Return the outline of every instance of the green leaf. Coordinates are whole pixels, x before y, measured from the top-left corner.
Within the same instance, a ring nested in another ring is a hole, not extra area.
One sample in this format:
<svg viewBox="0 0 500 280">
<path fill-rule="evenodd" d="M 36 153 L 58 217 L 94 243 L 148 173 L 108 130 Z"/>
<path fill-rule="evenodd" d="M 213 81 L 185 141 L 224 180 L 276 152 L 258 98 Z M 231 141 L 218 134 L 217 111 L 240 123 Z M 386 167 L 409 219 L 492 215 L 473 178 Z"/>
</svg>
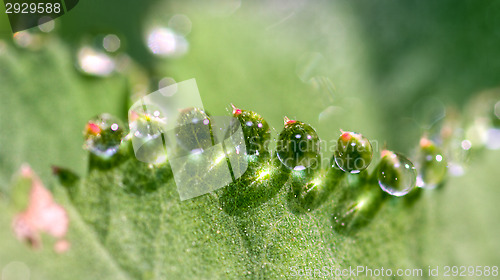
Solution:
<svg viewBox="0 0 500 280">
<path fill-rule="evenodd" d="M 495 265 L 499 263 L 500 244 L 495 241 L 500 230 L 497 202 L 500 197 L 497 181 L 498 152 L 492 152 L 473 162 L 465 177 L 451 178 L 443 189 L 424 190 L 415 201 L 391 198 L 382 203 L 373 218 L 358 230 L 346 233 L 336 230 L 334 216 L 338 209 L 347 209 L 358 199 L 354 188 L 361 178 L 350 175 L 313 211 L 295 211 L 289 200 L 289 182 L 280 177 L 271 187 L 272 191 L 245 211 L 231 211 L 224 206 L 222 197 L 236 205 L 242 205 L 250 184 L 237 184 L 181 203 L 168 166 L 151 167 L 130 157 L 106 169 L 92 168 L 85 173 L 85 154 L 82 149 L 82 130 L 87 120 L 98 113 L 107 112 L 120 116 L 124 115 L 126 82 L 121 75 L 99 80 L 82 76 L 73 68 L 74 53 L 54 37 L 47 46 L 36 52 L 18 49 L 9 45 L 6 53 L 0 54 L 0 166 L 0 266 L 2 270 L 13 261 L 24 261 L 31 270 L 33 279 L 232 279 L 261 279 L 288 278 L 294 269 L 357 266 L 425 269 L 430 265 Z M 304 50 L 296 35 L 285 32 L 287 24 L 276 27 L 277 20 L 261 21 L 239 14 L 229 19 L 192 18 L 197 30 L 190 39 L 191 51 L 185 58 L 159 63 L 158 72 L 172 75 L 180 81 L 193 76 L 197 78 L 207 109 L 215 114 L 223 114 L 225 105 L 233 102 L 245 109 L 257 110 L 273 127 L 281 128 L 283 114 L 312 123 L 322 139 L 337 139 L 340 126 L 357 131 L 375 140 L 389 124 L 377 121 L 383 113 L 378 106 L 373 106 L 369 82 L 365 82 L 366 72 L 363 63 L 356 64 L 346 58 L 361 52 L 357 47 L 363 44 L 350 36 L 346 43 L 331 34 L 321 39 L 299 36 L 309 42 L 325 44 L 317 47 L 327 54 L 330 72 L 324 74 L 339 82 L 339 91 L 353 94 L 334 104 L 348 109 L 347 114 L 329 118 L 327 123 L 318 121 L 318 111 L 324 108 L 324 98 L 310 84 L 301 82 L 296 73 L 297 60 Z M 51 251 L 51 238 L 44 237 L 44 250 L 35 251 L 16 239 L 10 229 L 13 215 L 6 195 L 9 178 L 22 162 L 29 162 L 53 191 L 56 201 L 64 206 L 70 216 L 70 229 L 67 238 L 73 246 L 67 253 L 57 254 Z M 51 164 L 68 167 L 83 175 L 79 181 L 72 176 L 60 186 L 49 174 Z M 333 16 L 312 12 L 324 24 L 331 24 Z M 352 25 L 348 23 L 344 34 L 354 34 Z M 311 26 L 305 26 L 301 33 L 310 33 Z M 315 98 L 305 98 L 304 92 L 310 94 Z"/>
</svg>

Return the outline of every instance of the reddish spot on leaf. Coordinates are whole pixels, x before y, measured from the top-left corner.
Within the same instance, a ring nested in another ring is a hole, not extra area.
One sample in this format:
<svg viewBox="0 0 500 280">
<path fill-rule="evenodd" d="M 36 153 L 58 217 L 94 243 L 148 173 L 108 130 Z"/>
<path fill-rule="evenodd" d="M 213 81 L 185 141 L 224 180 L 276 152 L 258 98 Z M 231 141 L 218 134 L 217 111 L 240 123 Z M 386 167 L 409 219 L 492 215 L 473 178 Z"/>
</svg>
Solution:
<svg viewBox="0 0 500 280">
<path fill-rule="evenodd" d="M 59 239 L 54 248 L 57 252 L 63 252 L 69 248 L 69 243 L 64 246 L 58 243 L 62 241 L 67 232 L 69 224 L 69 219 L 66 210 L 61 206 L 54 202 L 52 195 L 43 185 L 41 181 L 28 165 L 21 168 L 21 176 L 31 180 L 31 188 L 29 196 L 29 202 L 26 210 L 16 215 L 13 221 L 13 228 L 16 235 L 19 239 L 29 242 L 33 248 L 40 248 L 41 244 L 40 233 L 46 233 L 58 239 Z"/>
</svg>

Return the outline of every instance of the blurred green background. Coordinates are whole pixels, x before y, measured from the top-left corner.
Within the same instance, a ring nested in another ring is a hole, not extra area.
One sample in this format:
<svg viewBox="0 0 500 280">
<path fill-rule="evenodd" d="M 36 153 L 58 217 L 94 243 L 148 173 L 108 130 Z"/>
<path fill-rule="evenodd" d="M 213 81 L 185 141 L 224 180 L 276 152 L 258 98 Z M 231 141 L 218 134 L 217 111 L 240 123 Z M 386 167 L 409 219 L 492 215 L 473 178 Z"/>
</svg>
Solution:
<svg viewBox="0 0 500 280">
<path fill-rule="evenodd" d="M 139 96 L 156 90 L 167 77 L 177 81 L 196 78 L 205 108 L 214 115 L 228 114 L 229 103 L 260 113 L 279 133 L 284 116 L 310 123 L 324 140 L 336 139 L 340 129 L 358 131 L 392 149 L 411 155 L 423 132 L 434 132 L 453 107 L 465 113 L 471 99 L 481 91 L 497 87 L 500 81 L 500 58 L 497 52 L 500 45 L 500 1 L 385 1 L 313 1 L 297 0 L 245 1 L 233 0 L 187 1 L 112 1 L 82 0 L 74 10 L 55 21 L 55 27 L 48 32 L 35 28 L 13 37 L 2 7 L 0 21 L 0 198 L 6 196 L 12 176 L 24 162 L 29 163 L 49 187 L 55 181 L 50 172 L 50 165 L 66 166 L 83 175 L 86 169 L 86 155 L 82 148 L 82 130 L 87 120 L 99 113 L 109 112 L 126 120 L 128 105 Z M 461 264 L 500 265 L 499 210 L 496 204 L 500 196 L 498 185 L 498 151 L 478 153 L 471 161 L 467 175 L 451 179 L 439 205 L 435 205 L 437 220 L 422 226 L 435 228 L 436 239 L 427 239 L 425 257 L 439 255 L 436 260 L 451 259 Z M 154 54 L 148 46 L 148 35 L 166 27 L 180 34 L 177 43 L 185 41 L 186 48 L 163 55 Z M 110 75 L 94 75 L 82 69 L 80 53 L 85 45 L 115 61 L 115 65 Z M 103 48 L 102 39 L 109 34 L 116 34 L 120 41 L 119 49 L 111 53 Z M 473 121 L 473 116 L 464 114 L 464 126 Z M 3 237 L 8 229 L 1 228 Z"/>
</svg>

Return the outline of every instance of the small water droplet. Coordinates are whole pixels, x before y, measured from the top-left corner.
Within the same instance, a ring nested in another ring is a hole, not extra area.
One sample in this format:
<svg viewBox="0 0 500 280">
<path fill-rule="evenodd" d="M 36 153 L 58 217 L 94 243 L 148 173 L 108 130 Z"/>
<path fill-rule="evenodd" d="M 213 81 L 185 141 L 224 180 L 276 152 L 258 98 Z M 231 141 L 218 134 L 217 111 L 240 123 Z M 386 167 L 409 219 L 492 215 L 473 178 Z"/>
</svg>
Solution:
<svg viewBox="0 0 500 280">
<path fill-rule="evenodd" d="M 148 159 L 148 161 L 157 164 L 162 163 L 166 161 L 166 153 L 163 141 L 161 137 L 164 131 L 163 130 L 168 120 L 159 107 L 153 104 L 143 105 L 145 106 L 140 105 L 131 109 L 129 112 L 129 122 L 130 132 L 133 138 L 134 145 L 140 147 L 136 152 L 136 156 L 140 159 Z"/>
<path fill-rule="evenodd" d="M 121 121 L 112 115 L 104 113 L 90 120 L 87 124 L 84 132 L 85 138 L 85 143 L 84 148 L 90 152 L 102 158 L 109 158 L 117 153 L 122 140 L 125 135 L 124 127 Z"/>
<path fill-rule="evenodd" d="M 379 164 L 377 171 L 377 177 L 379 185 L 384 191 L 394 196 L 404 196 L 416 186 L 416 182 L 417 172 L 412 162 L 404 156 L 390 151 L 382 151 L 383 156 Z"/>
<path fill-rule="evenodd" d="M 121 44 L 120 38 L 117 35 L 113 34 L 107 34 L 103 39 L 103 47 L 106 51 L 111 52 L 115 52 L 120 48 Z"/>
<path fill-rule="evenodd" d="M 80 49 L 77 56 L 79 69 L 84 73 L 90 75 L 102 77 L 109 76 L 115 69 L 115 61 L 110 57 L 106 54 L 90 47 L 86 46 Z"/>
<path fill-rule="evenodd" d="M 147 44 L 149 48 L 152 53 L 159 56 L 172 57 L 176 57 L 184 55 L 188 50 L 189 44 L 183 36 L 178 34 L 172 30 L 168 28 L 161 27 L 157 27 L 152 29 L 148 34 L 147 39 Z"/>
<path fill-rule="evenodd" d="M 335 163 L 342 171 L 354 174 L 358 173 L 366 169 L 371 164 L 373 152 L 371 144 L 367 138 L 358 133 L 350 132 L 342 132 L 342 133 L 337 142 L 337 147 L 334 153 L 334 159 Z"/>
<path fill-rule="evenodd" d="M 436 146 L 434 142 L 426 138 L 422 138 L 420 142 L 420 148 L 418 152 L 417 168 L 418 172 L 417 179 L 417 186 L 425 188 L 430 189 L 437 187 L 444 180 L 447 173 L 447 162 L 443 156 L 443 152 L 440 148 Z"/>
<path fill-rule="evenodd" d="M 314 168 L 320 166 L 319 145 L 320 140 L 315 130 L 310 125 L 297 121 L 288 121 L 279 136 L 279 139 L 277 153 L 278 158 L 283 164 L 285 166 L 290 169 L 299 171 L 308 168 Z"/>
</svg>

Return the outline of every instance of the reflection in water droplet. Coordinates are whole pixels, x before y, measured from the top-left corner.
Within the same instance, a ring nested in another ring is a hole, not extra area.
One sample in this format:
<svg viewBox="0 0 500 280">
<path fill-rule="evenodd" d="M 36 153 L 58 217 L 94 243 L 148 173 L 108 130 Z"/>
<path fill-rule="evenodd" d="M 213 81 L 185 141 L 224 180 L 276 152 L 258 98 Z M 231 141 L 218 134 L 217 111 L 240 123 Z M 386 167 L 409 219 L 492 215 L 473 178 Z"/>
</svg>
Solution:
<svg viewBox="0 0 500 280">
<path fill-rule="evenodd" d="M 172 16 L 168 23 L 169 29 L 170 27 L 173 31 L 174 30 L 181 35 L 185 36 L 191 32 L 192 24 L 191 20 L 185 15 L 181 14 L 177 14 L 177 15 Z"/>
<path fill-rule="evenodd" d="M 173 57 L 180 56 L 184 54 L 188 51 L 189 44 L 184 37 L 176 33 L 172 30 L 168 28 L 158 27 L 160 28 L 155 28 L 148 34 L 147 43 L 149 48 L 152 53 L 160 56 Z"/>
<path fill-rule="evenodd" d="M 87 124 L 84 133 L 86 141 L 85 142 L 84 148 L 90 152 L 102 158 L 110 158 L 118 152 L 120 145 L 125 134 L 124 127 L 121 121 L 112 115 L 104 113 L 90 120 Z"/>
<path fill-rule="evenodd" d="M 41 31 L 46 33 L 50 32 L 54 29 L 55 25 L 55 21 L 50 17 L 48 16 L 44 16 L 39 19 L 38 24 L 39 24 L 38 27 Z"/>
<path fill-rule="evenodd" d="M 121 42 L 118 36 L 114 34 L 107 34 L 103 39 L 103 46 L 106 51 L 110 52 L 114 52 L 118 50 L 120 48 Z"/>
<path fill-rule="evenodd" d="M 89 47 L 82 47 L 78 53 L 78 65 L 81 71 L 87 74 L 92 75 L 104 77 L 110 75 L 115 69 L 115 63 L 113 59 L 107 55 L 101 52 L 99 52 Z"/>
<path fill-rule="evenodd" d="M 384 191 L 394 196 L 403 196 L 405 195 L 416 186 L 416 182 L 417 172 L 412 162 L 404 156 L 390 151 L 382 151 L 382 158 L 377 169 L 377 177 L 379 185 Z"/>
</svg>

